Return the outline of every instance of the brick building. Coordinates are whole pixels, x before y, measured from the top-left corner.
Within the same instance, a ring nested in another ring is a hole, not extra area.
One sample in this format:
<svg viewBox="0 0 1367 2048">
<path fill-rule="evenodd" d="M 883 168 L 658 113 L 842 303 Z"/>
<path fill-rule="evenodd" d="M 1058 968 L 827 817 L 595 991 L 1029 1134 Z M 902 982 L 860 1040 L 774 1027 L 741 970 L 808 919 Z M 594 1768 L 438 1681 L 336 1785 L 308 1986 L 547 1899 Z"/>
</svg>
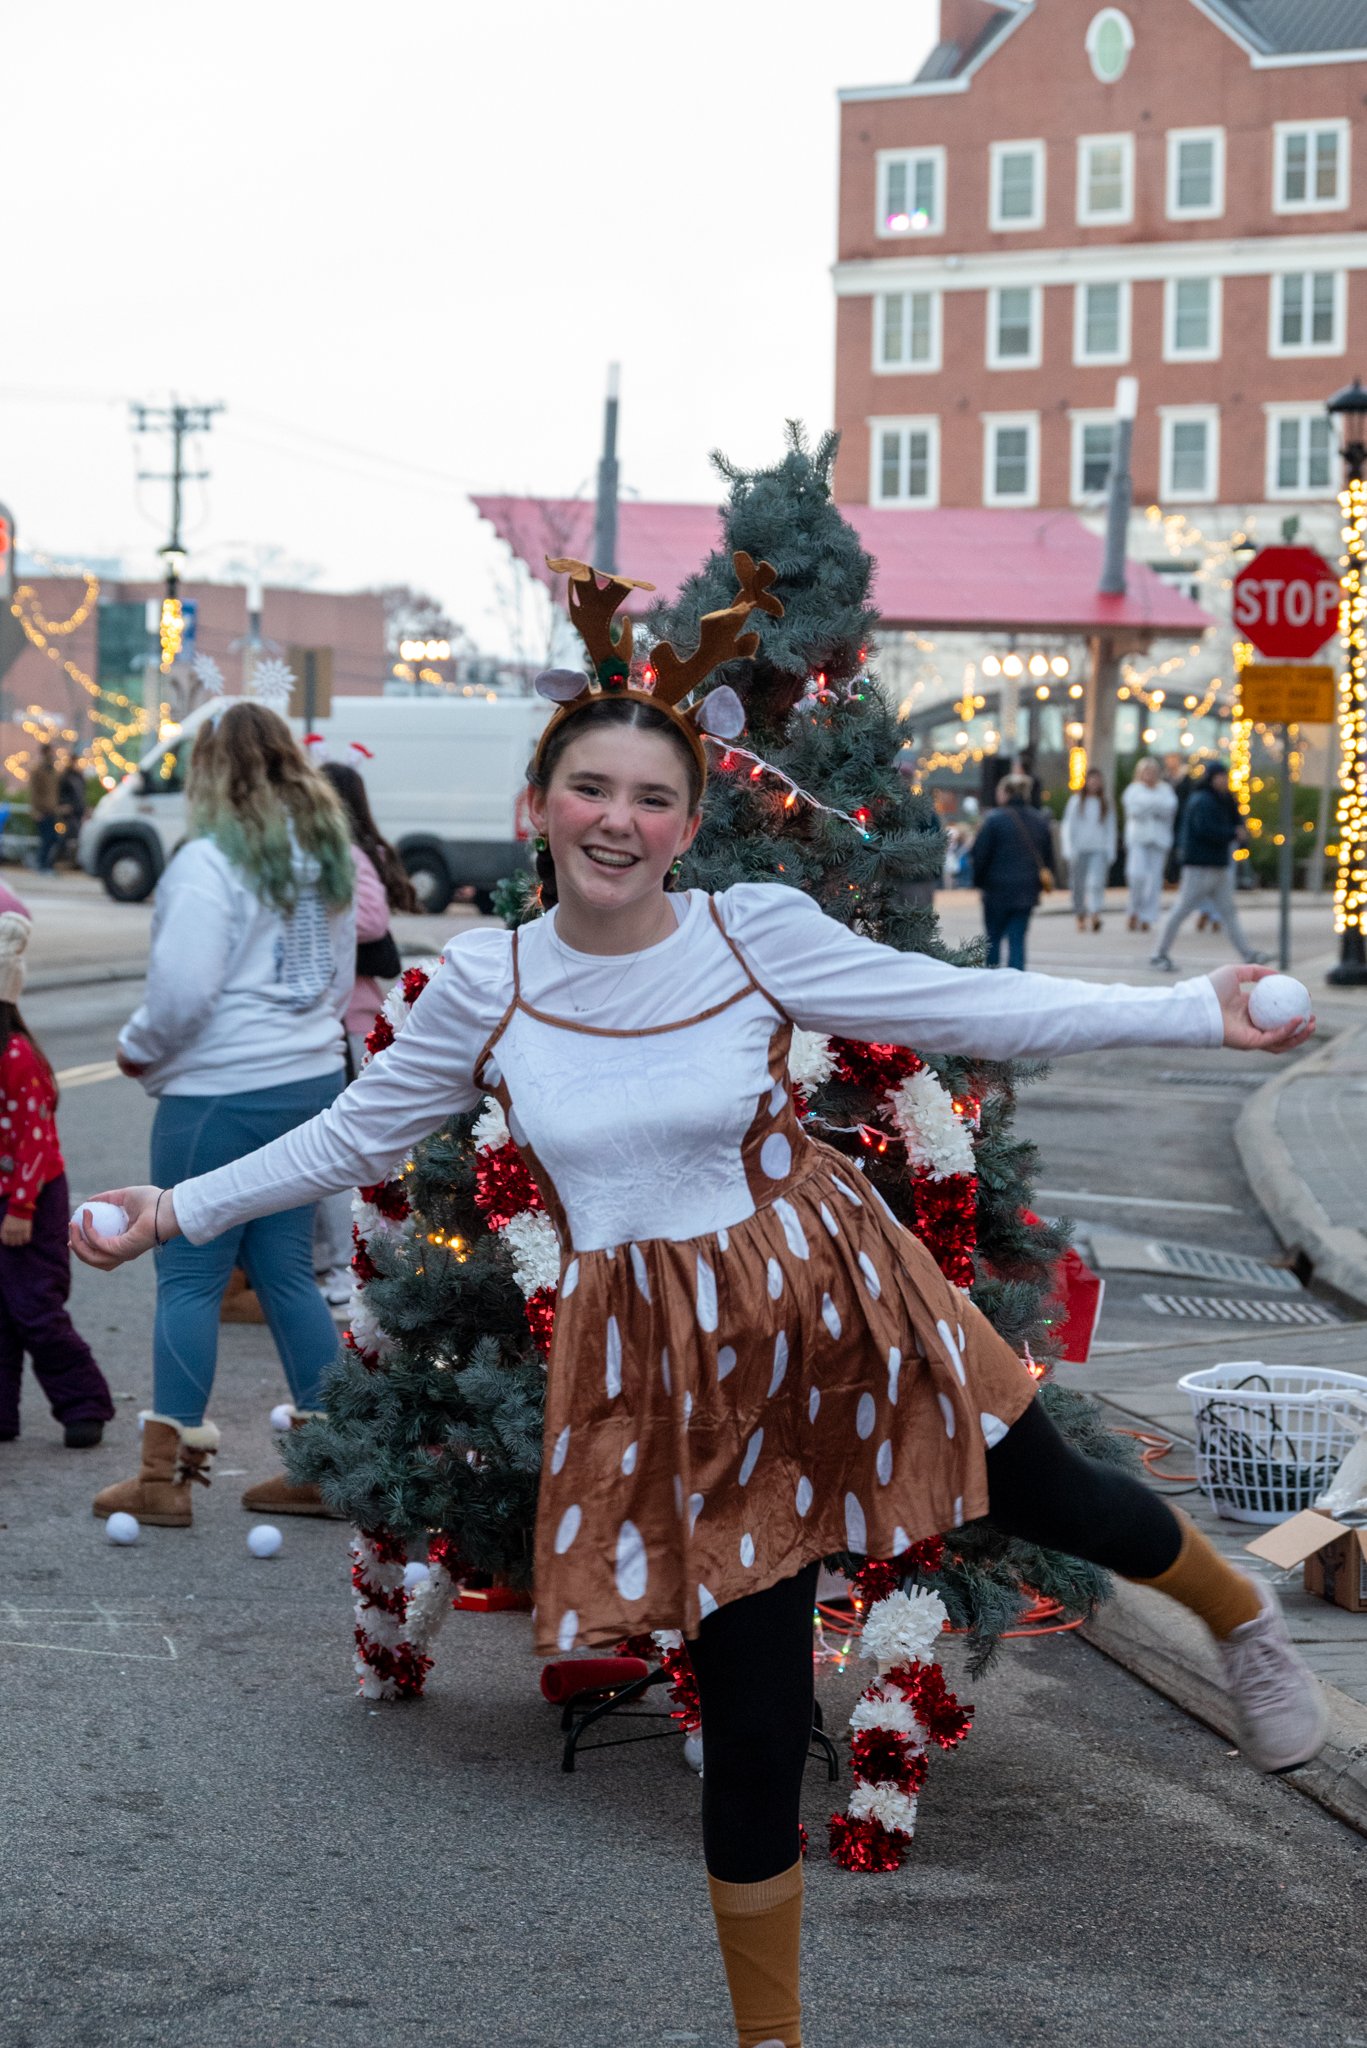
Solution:
<svg viewBox="0 0 1367 2048">
<path fill-rule="evenodd" d="M 1183 513 L 1206 533 L 1274 535 L 1288 513 L 1301 516 L 1307 537 L 1334 546 L 1337 466 L 1322 402 L 1362 364 L 1367 329 L 1367 148 L 1353 126 L 1367 96 L 1367 0 L 1133 0 L 1125 9 L 1076 0 L 941 0 L 939 42 L 913 81 L 841 92 L 835 416 L 843 434 L 837 487 L 844 502 L 1098 508 L 1106 481 L 1116 376 L 1132 373 L 1140 385 L 1132 464 L 1137 504 Z M 1131 549 L 1146 550 L 1142 509 Z"/>
</svg>

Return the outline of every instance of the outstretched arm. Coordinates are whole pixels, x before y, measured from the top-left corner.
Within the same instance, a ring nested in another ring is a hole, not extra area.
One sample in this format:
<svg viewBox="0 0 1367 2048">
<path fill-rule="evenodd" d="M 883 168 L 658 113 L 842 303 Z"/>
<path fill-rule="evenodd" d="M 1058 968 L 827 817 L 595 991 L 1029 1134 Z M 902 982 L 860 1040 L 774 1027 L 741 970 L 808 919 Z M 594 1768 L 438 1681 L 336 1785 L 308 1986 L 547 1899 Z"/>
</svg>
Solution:
<svg viewBox="0 0 1367 2048">
<path fill-rule="evenodd" d="M 919 1050 L 999 1059 L 1040 1058 L 1127 1045 L 1226 1045 L 1283 1051 L 1308 1036 L 1314 1024 L 1261 1033 L 1248 1017 L 1247 989 L 1266 969 L 1233 966 L 1168 987 L 1110 986 L 1034 973 L 961 968 L 885 946 L 826 917 L 810 898 L 786 886 L 744 885 L 726 892 L 722 906 L 728 929 L 769 992 L 802 1027 L 868 1041 L 909 1045 Z"/>
</svg>

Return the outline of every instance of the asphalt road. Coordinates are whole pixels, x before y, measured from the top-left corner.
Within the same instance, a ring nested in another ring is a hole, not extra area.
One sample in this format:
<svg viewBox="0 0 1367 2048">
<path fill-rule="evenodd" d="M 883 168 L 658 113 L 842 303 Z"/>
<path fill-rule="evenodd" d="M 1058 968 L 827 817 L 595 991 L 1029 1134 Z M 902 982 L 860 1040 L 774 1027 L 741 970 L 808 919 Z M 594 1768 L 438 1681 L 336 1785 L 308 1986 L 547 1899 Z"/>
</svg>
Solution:
<svg viewBox="0 0 1367 2048">
<path fill-rule="evenodd" d="M 0 1449 L 5 1601 L 0 1606 L 0 1727 L 4 1730 L 6 1841 L 0 1864 L 0 2038 L 7 2048 L 368 2048 L 383 2039 L 600 2048 L 688 2042 L 723 2048 L 731 2038 L 697 1846 L 697 1786 L 673 1741 L 605 1751 L 562 1776 L 554 1714 L 538 1698 L 524 1617 L 452 1616 L 424 1703 L 371 1711 L 351 1689 L 344 1533 L 336 1524 L 294 1522 L 277 1561 L 251 1560 L 237 1490 L 272 1467 L 267 1412 L 284 1387 L 260 1330 L 225 1330 L 214 1411 L 225 1433 L 218 1473 L 191 1532 L 151 1531 L 131 1550 L 109 1548 L 86 1506 L 93 1489 L 132 1468 L 135 1406 L 148 1402 L 151 1274 L 143 1265 L 108 1278 L 77 1273 L 76 1309 L 120 1396 L 120 1415 L 101 1451 L 68 1454 L 31 1388 L 22 1440 Z M 975 1696 L 978 1722 L 961 1750 L 933 1762 L 912 1860 L 896 1877 L 847 1877 L 824 1858 L 824 1821 L 842 1792 L 808 1776 L 807 2038 L 813 2048 L 1004 2048 L 1031 2041 L 1088 2048 L 1367 2048 L 1360 1839 L 1278 1782 L 1258 1779 L 1219 1741 L 1069 1635 L 1011 1644 Z M 1024 1118 L 1046 1151 L 1046 1185 L 1240 1204 L 1224 1093 L 1129 1086 L 1107 1107 L 1108 1068 L 1075 1061 L 1035 1094 Z M 91 1190 L 144 1172 L 148 1107 L 132 1083 L 99 1081 L 68 1089 L 60 1119 L 74 1188 Z M 30 1018 L 60 1068 L 101 1061 L 131 990 L 36 996 Z M 828 1669 L 820 1679 L 829 1725 L 842 1725 L 859 1679 Z M 1255 1250 L 1259 1223 L 1214 1212 L 1209 1241 Z"/>
</svg>

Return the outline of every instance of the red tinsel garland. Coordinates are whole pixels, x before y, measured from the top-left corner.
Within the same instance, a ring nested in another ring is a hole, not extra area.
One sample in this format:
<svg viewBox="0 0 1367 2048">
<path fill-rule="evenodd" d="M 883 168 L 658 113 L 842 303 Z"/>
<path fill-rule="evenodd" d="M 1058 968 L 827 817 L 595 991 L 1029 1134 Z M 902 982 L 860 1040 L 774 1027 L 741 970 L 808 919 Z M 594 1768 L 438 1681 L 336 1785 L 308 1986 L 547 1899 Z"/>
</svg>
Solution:
<svg viewBox="0 0 1367 2048">
<path fill-rule="evenodd" d="M 971 1728 L 975 1709 L 971 1704 L 961 1704 L 947 1686 L 942 1668 L 936 1663 L 901 1664 L 889 1673 L 885 1682 L 894 1685 L 911 1706 L 930 1739 L 943 1749 L 949 1750 L 965 1739 Z"/>
<path fill-rule="evenodd" d="M 900 1869 L 905 1846 L 900 1837 L 891 1833 L 874 1819 L 855 1820 L 844 1814 L 832 1814 L 829 1823 L 830 1852 L 834 1861 L 848 1871 L 868 1873 L 886 1873 Z"/>
<path fill-rule="evenodd" d="M 524 1313 L 533 1339 L 544 1356 L 548 1356 L 551 1346 L 557 1297 L 557 1290 L 553 1288 L 540 1288 L 525 1301 Z"/>
<path fill-rule="evenodd" d="M 403 972 L 401 979 L 404 1001 L 411 1007 L 428 984 L 429 976 L 421 967 L 411 967 Z"/>
<path fill-rule="evenodd" d="M 914 1052 L 901 1046 L 865 1043 L 832 1036 L 829 1047 L 835 1060 L 834 1073 L 844 1083 L 864 1086 L 874 1090 L 880 1099 L 903 1080 L 920 1069 L 922 1063 Z"/>
<path fill-rule="evenodd" d="M 540 1191 L 515 1143 L 509 1140 L 496 1149 L 481 1148 L 476 1154 L 475 1197 L 478 1207 L 492 1229 L 501 1229 L 516 1215 L 545 1208 Z"/>
<path fill-rule="evenodd" d="M 365 1040 L 366 1050 L 372 1057 L 392 1045 L 395 1037 L 394 1027 L 384 1012 L 380 1010 Z"/>
<path fill-rule="evenodd" d="M 367 1242 L 353 1225 L 353 1236 L 355 1247 L 350 1263 L 351 1269 L 357 1280 L 362 1286 L 378 1277 L 378 1270 L 370 1256 Z"/>
<path fill-rule="evenodd" d="M 903 1793 L 913 1794 L 920 1790 L 927 1776 L 928 1763 L 925 1751 L 912 1749 L 903 1735 L 894 1730 L 871 1728 L 857 1732 L 851 1742 L 851 1764 L 856 1775 L 870 1781 L 894 1783 Z"/>
<path fill-rule="evenodd" d="M 920 1173 L 913 1175 L 911 1186 L 915 1231 L 931 1253 L 944 1276 L 967 1292 L 975 1280 L 976 1208 L 977 1176 L 957 1175 L 939 1179 Z"/>
<path fill-rule="evenodd" d="M 410 1204 L 403 1183 L 389 1180 L 358 1189 L 362 1201 L 372 1206 L 388 1220 L 398 1223 L 406 1219 L 410 1212 Z"/>
</svg>

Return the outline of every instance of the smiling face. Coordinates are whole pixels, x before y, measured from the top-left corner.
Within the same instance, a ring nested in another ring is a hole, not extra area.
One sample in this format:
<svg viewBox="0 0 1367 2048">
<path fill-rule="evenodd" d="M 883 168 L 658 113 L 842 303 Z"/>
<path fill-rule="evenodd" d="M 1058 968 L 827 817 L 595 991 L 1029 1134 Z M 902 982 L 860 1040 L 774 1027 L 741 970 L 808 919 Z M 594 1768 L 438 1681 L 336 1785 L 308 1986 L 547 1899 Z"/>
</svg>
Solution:
<svg viewBox="0 0 1367 2048">
<path fill-rule="evenodd" d="M 549 843 L 561 902 L 599 915 L 657 901 L 673 862 L 691 845 L 701 819 L 692 802 L 689 772 L 679 744 L 666 734 L 633 726 L 587 720 L 584 733 L 570 740 L 557 756 L 546 790 L 530 789 L 529 806 L 533 822 Z"/>
</svg>

